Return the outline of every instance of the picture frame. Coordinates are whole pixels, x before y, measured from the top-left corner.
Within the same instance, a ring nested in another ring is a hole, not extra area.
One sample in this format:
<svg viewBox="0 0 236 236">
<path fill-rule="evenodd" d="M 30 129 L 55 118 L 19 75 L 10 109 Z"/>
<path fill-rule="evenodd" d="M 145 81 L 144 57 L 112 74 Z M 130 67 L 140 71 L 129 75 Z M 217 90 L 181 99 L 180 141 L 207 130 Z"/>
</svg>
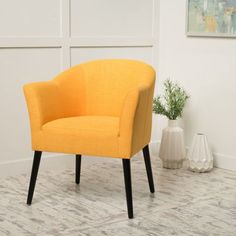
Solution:
<svg viewBox="0 0 236 236">
<path fill-rule="evenodd" d="M 232 37 L 230 38 L 236 37 L 236 0 L 187 0 L 186 7 L 186 36 L 207 37 Z"/>
</svg>

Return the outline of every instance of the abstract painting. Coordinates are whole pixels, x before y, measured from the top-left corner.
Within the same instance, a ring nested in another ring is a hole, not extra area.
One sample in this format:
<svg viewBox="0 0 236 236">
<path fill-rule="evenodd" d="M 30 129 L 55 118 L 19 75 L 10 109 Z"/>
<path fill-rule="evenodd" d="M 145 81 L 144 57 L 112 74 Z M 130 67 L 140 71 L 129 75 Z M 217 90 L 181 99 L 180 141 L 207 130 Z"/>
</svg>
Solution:
<svg viewBox="0 0 236 236">
<path fill-rule="evenodd" d="M 186 27 L 187 35 L 192 36 L 201 36 L 224 37 L 236 37 L 236 0 L 187 0 L 187 22 Z"/>
</svg>

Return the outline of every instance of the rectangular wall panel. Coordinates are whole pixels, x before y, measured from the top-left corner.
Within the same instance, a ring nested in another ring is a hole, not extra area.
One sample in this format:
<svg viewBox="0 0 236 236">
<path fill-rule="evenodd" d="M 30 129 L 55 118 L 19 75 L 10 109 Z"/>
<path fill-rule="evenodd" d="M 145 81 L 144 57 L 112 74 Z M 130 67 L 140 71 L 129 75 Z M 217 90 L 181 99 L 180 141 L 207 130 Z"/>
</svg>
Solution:
<svg viewBox="0 0 236 236">
<path fill-rule="evenodd" d="M 15 37 L 38 36 L 60 36 L 60 0 L 12 0 L 0 0 L 0 37 Z"/>
<path fill-rule="evenodd" d="M 125 37 L 152 37 L 153 6 L 153 0 L 101 0 L 97 1 L 91 0 L 71 0 L 71 35 L 74 37 L 103 37 L 107 36 L 112 37 L 112 36 Z"/>
<path fill-rule="evenodd" d="M 74 65 L 81 63 L 86 61 L 99 59 L 116 58 L 134 59 L 143 61 L 147 63 L 152 64 L 152 47 L 106 47 L 104 48 L 71 48 L 71 64 Z"/>
<path fill-rule="evenodd" d="M 18 159 L 28 158 L 31 154 L 30 137 L 29 122 L 27 109 L 23 93 L 23 85 L 30 82 L 48 80 L 55 76 L 60 70 L 60 49 L 51 49 L 42 48 L 38 49 L 0 49 L 0 91 L 1 97 L 0 101 L 1 113 L 1 119 L 0 126 L 1 134 L 0 139 L 1 161 L 8 161 Z"/>
</svg>

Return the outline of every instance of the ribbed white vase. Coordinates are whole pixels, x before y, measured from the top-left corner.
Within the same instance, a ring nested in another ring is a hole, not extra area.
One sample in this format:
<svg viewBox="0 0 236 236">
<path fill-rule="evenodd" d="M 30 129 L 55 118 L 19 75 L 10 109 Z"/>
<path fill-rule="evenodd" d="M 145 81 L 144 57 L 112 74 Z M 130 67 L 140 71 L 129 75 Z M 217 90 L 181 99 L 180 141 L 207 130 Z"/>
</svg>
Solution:
<svg viewBox="0 0 236 236">
<path fill-rule="evenodd" d="M 213 167 L 213 158 L 212 153 L 209 147 L 208 141 L 206 135 L 202 134 L 203 133 L 199 133 L 195 135 L 192 143 L 188 153 L 187 157 L 189 161 L 189 169 L 196 172 L 205 172 L 210 171 Z"/>
<path fill-rule="evenodd" d="M 169 120 L 168 123 L 168 127 L 163 130 L 162 132 L 162 136 L 160 148 L 159 157 L 162 159 L 163 167 L 166 168 L 174 169 L 181 168 L 186 155 L 185 150 L 184 140 L 183 133 L 183 129 L 178 126 L 178 124 L 177 120 Z"/>
</svg>

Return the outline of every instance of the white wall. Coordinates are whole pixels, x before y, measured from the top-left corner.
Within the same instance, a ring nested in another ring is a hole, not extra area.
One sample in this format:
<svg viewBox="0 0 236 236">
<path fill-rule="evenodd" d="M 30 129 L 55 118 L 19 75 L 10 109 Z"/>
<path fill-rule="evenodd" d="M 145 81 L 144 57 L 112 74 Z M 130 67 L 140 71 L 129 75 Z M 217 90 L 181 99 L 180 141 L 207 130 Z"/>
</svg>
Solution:
<svg viewBox="0 0 236 236">
<path fill-rule="evenodd" d="M 100 58 L 130 58 L 142 60 L 155 66 L 157 65 L 157 0 L 151 0 L 77 0 L 0 0 L 0 99 L 1 114 L 0 119 L 0 175 L 11 174 L 29 170 L 32 160 L 32 155 L 30 141 L 30 134 L 27 111 L 22 90 L 23 84 L 35 81 L 48 80 L 64 69 L 84 61 Z M 66 164 L 63 160 L 61 165 Z"/>
<path fill-rule="evenodd" d="M 185 130 L 186 138 L 186 145 L 189 146 L 195 133 L 202 132 L 207 135 L 211 146 L 215 154 L 216 161 L 216 165 L 224 168 L 236 170 L 236 123 L 236 107 L 235 103 L 236 99 L 236 39 L 220 38 L 206 38 L 186 37 L 185 30 L 185 26 L 186 0 L 160 0 L 160 17 L 159 66 L 159 78 L 161 83 L 169 76 L 173 79 L 179 81 L 182 86 L 186 88 L 191 97 L 186 108 L 182 123 Z M 158 133 L 160 139 L 161 130 L 166 124 L 165 120 L 161 118 Z M 161 92 L 161 87 L 158 91 Z"/>
<path fill-rule="evenodd" d="M 186 142 L 187 146 L 191 143 L 194 133 L 199 132 L 206 133 L 213 148 L 218 166 L 230 169 L 236 169 L 235 131 L 236 109 L 233 102 L 236 98 L 236 84 L 235 75 L 236 61 L 234 56 L 236 52 L 236 39 L 196 38 L 186 38 L 185 33 L 185 0 L 174 1 L 168 0 L 101 0 L 97 1 L 91 0 L 0 0 L 0 106 L 1 110 L 0 121 L 0 175 L 18 173 L 22 171 L 29 171 L 32 160 L 32 153 L 30 147 L 28 116 L 21 85 L 32 81 L 49 80 L 60 71 L 80 62 L 98 58 L 118 57 L 131 58 L 143 60 L 153 65 L 157 68 L 159 76 L 158 86 L 169 76 L 178 81 L 189 91 L 191 98 L 186 108 L 184 118 L 182 122 L 186 133 Z M 152 142 L 160 141 L 161 131 L 166 125 L 166 118 L 154 116 Z M 69 161 L 62 160 L 60 165 L 64 165 Z M 49 169 L 58 162 L 52 161 L 53 165 L 48 165 Z M 159 86 L 158 92 L 162 92 L 162 87 Z"/>
</svg>

